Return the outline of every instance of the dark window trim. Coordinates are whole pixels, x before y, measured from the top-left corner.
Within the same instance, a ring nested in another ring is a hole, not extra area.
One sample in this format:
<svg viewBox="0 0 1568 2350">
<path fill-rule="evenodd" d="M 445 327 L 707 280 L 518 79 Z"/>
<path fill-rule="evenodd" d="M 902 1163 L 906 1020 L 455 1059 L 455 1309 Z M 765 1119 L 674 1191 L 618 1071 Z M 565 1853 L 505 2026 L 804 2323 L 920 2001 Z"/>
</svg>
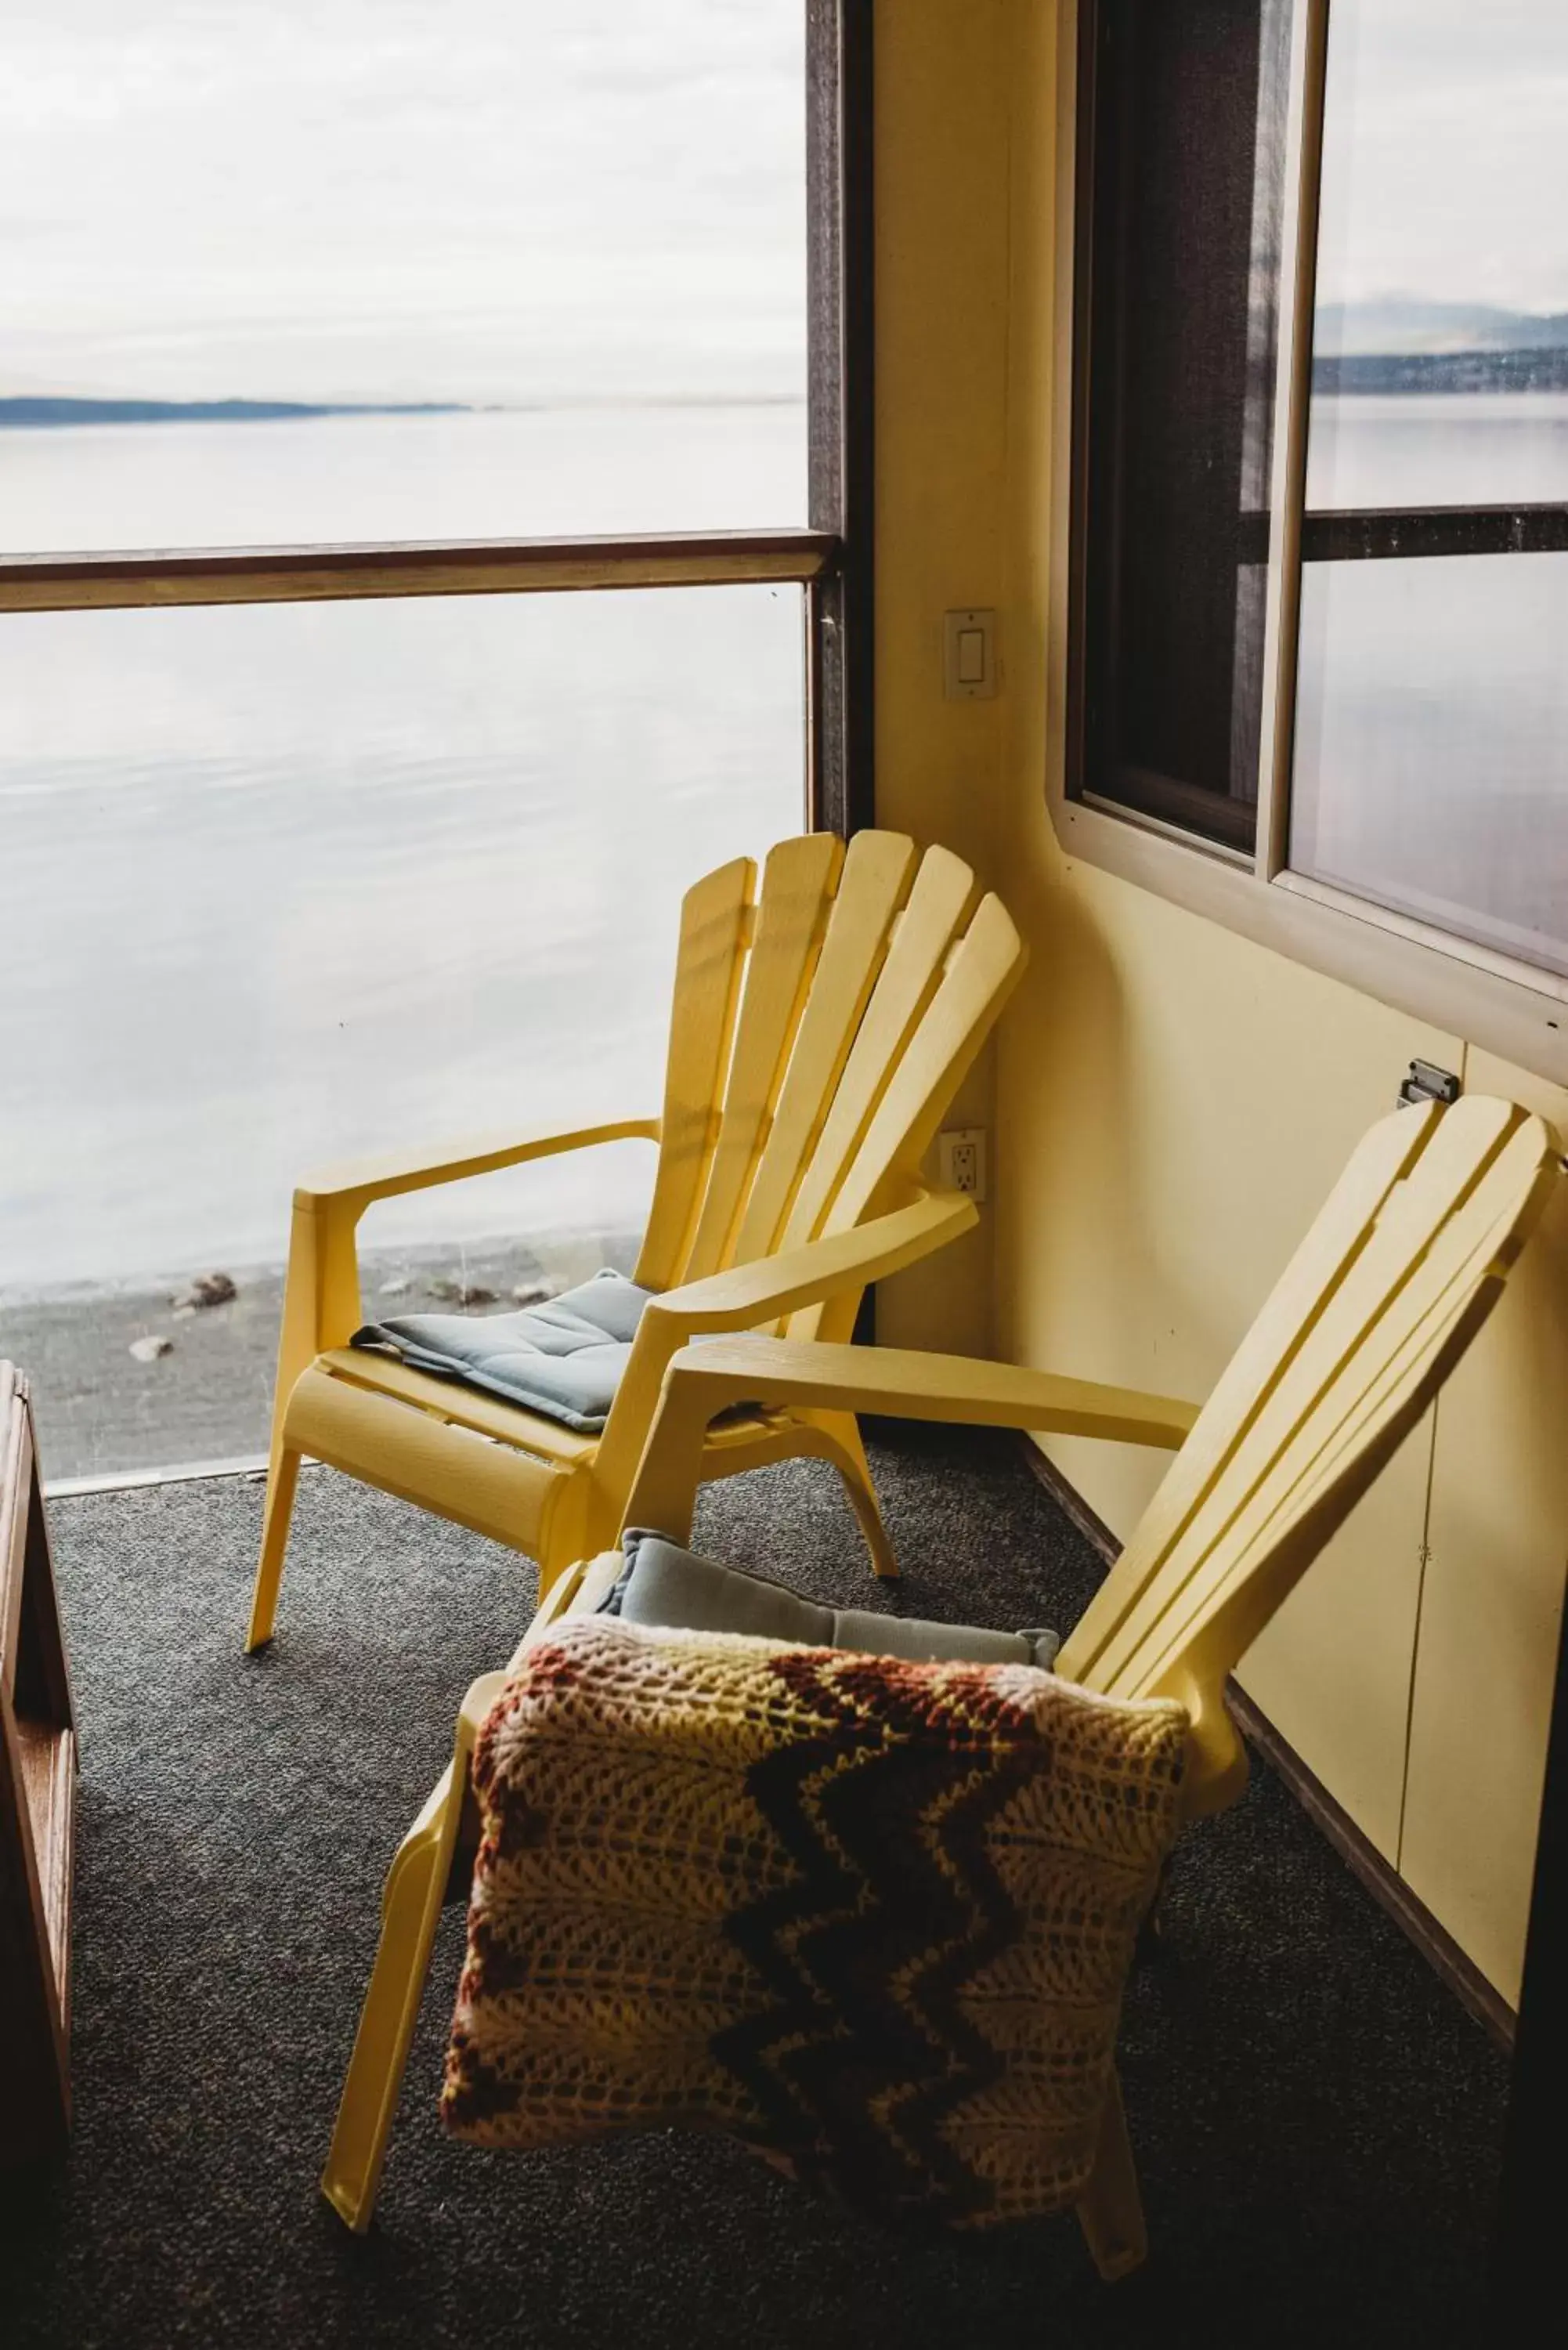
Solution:
<svg viewBox="0 0 1568 2350">
<path fill-rule="evenodd" d="M 545 593 L 790 581 L 810 584 L 836 570 L 840 544 L 833 534 L 783 530 L 421 543 L 417 542 L 0 556 L 0 612 L 523 593 Z"/>
<path fill-rule="evenodd" d="M 1118 418 L 1123 403 L 1127 339 L 1119 328 L 1129 292 L 1116 245 L 1130 214 L 1127 203 L 1116 200 L 1136 154 L 1136 140 L 1126 124 L 1102 142 L 1101 64 L 1114 30 L 1103 0 L 1076 0 L 1073 74 L 1075 109 L 1072 151 L 1070 446 L 1064 787 L 1067 797 L 1133 822 L 1147 817 L 1170 827 L 1204 852 L 1228 858 L 1254 856 L 1260 827 L 1256 795 L 1227 797 L 1116 755 L 1114 721 L 1120 634 L 1114 622 L 1121 593 L 1120 567 L 1125 504 L 1123 439 L 1116 422 L 1097 431 L 1097 421 Z M 1237 560 L 1265 567 L 1271 555 L 1271 516 L 1265 511 L 1236 516 Z M 1100 648 L 1094 700 L 1089 693 L 1091 633 Z M 1103 518 L 1091 530 L 1091 507 Z"/>
<path fill-rule="evenodd" d="M 1196 839 L 1210 853 L 1232 851 L 1251 864 L 1259 819 L 1255 802 L 1222 799 L 1182 780 L 1150 768 L 1118 761 L 1112 765 L 1110 777 L 1116 787 L 1114 796 L 1082 785 L 1078 795 L 1086 804 L 1115 814 L 1150 816 Z"/>
<path fill-rule="evenodd" d="M 807 598 L 807 658 L 812 826 L 849 835 L 875 820 L 874 520 L 875 463 L 874 364 L 873 0 L 805 0 L 806 22 L 809 523 L 813 531 L 831 533 L 840 545 L 838 567 Z"/>
<path fill-rule="evenodd" d="M 806 0 L 809 423 L 808 519 L 813 528 L 835 533 L 840 552 L 836 571 L 806 590 L 809 825 L 847 837 L 875 823 L 875 399 L 874 0 Z M 861 1344 L 875 1342 L 876 1289 L 862 1296 L 853 1336 Z"/>
<path fill-rule="evenodd" d="M 1301 523 L 1301 557 L 1303 562 L 1506 555 L 1568 551 L 1568 504 L 1540 504 L 1391 509 L 1308 509 Z"/>
</svg>

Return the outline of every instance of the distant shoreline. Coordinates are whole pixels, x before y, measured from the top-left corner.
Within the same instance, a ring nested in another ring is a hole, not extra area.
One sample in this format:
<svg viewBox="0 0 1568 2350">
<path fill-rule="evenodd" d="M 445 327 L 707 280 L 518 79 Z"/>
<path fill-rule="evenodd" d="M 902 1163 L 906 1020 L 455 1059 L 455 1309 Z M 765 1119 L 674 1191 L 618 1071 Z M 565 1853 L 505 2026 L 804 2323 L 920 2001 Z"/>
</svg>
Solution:
<svg viewBox="0 0 1568 2350">
<path fill-rule="evenodd" d="M 208 400 L 113 399 L 45 395 L 0 397 L 0 432 L 190 423 L 265 423 L 328 421 L 337 419 L 540 414 L 617 411 L 774 409 L 803 406 L 805 393 L 753 391 L 730 393 L 562 394 L 505 401 L 303 401 L 244 398 Z M 1321 356 L 1313 364 L 1314 390 L 1332 396 L 1561 393 L 1568 390 L 1568 348 L 1551 347 L 1415 354 Z"/>
<path fill-rule="evenodd" d="M 51 430 L 108 425 L 204 422 L 263 422 L 315 421 L 342 417 L 421 417 L 435 415 L 545 413 L 588 409 L 708 409 L 795 407 L 804 404 L 805 393 L 739 393 L 727 396 L 677 394 L 615 397 L 593 395 L 491 403 L 455 401 L 312 402 L 243 399 L 182 400 L 35 396 L 0 397 L 0 431 Z"/>
<path fill-rule="evenodd" d="M 1452 395 L 1456 394 L 1559 393 L 1568 390 L 1568 348 L 1544 347 L 1421 354 L 1319 356 L 1313 364 L 1313 387 L 1320 394 L 1345 396 L 1385 394 Z"/>
<path fill-rule="evenodd" d="M 185 421 L 262 421 L 314 419 L 336 415 L 415 415 L 462 412 L 466 403 L 452 402 L 316 403 L 239 399 L 207 400 L 113 400 L 46 396 L 0 398 L 0 429 L 42 429 L 107 423 L 151 423 Z"/>
</svg>

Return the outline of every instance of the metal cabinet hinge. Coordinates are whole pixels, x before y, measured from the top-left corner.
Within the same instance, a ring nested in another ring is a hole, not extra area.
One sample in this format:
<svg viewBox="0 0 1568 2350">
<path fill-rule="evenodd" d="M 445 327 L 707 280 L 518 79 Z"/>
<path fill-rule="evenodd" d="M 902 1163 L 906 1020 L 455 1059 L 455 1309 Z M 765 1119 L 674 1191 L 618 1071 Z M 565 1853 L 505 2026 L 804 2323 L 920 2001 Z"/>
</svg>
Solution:
<svg viewBox="0 0 1568 2350">
<path fill-rule="evenodd" d="M 1397 1104 L 1404 1106 L 1430 1100 L 1450 1103 L 1458 1099 L 1461 1092 L 1461 1082 L 1459 1076 L 1420 1059 L 1413 1059 L 1409 1065 L 1408 1073 L 1399 1088 Z"/>
</svg>

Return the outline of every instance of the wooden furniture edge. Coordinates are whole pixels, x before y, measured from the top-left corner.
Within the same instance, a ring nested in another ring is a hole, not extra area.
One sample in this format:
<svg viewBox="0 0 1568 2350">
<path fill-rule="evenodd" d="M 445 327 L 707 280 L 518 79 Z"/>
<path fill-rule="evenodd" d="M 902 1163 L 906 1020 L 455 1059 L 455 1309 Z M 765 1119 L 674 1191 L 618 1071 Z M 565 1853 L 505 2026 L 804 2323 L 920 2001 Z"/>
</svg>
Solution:
<svg viewBox="0 0 1568 2350">
<path fill-rule="evenodd" d="M 1244 1739 L 1262 1757 L 1348 1868 L 1432 1968 L 1447 1989 L 1505 2052 L 1514 2045 L 1515 2014 L 1508 2002 L 1416 1895 L 1232 1677 L 1226 1690 L 1229 1709 Z M 1014 1440 L 1030 1471 L 1108 1568 L 1118 1557 L 1122 1544 L 1084 1498 L 1024 1431 L 1017 1431 Z"/>
<path fill-rule="evenodd" d="M 0 1361 L 0 2169 L 63 2150 L 70 2123 L 70 1922 L 77 1753 L 75 1716 L 61 1629 L 27 1379 L 14 1365 Z"/>
</svg>

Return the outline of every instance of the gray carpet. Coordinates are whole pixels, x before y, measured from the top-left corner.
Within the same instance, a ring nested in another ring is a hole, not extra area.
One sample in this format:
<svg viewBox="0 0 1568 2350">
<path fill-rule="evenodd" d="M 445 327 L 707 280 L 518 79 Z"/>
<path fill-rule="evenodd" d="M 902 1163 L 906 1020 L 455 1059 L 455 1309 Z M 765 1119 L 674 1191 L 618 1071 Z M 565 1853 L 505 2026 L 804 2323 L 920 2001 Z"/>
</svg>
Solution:
<svg viewBox="0 0 1568 2350">
<path fill-rule="evenodd" d="M 505 1655 L 529 1614 L 528 1572 L 512 1556 L 320 1471 L 305 1477 L 276 1645 L 260 1660 L 238 1654 L 261 1501 L 254 1483 L 195 1484 L 57 1504 L 53 1520 L 83 1740 L 76 1979 L 77 2137 L 67 2172 L 6 2189 L 0 2229 L 0 2337 L 9 2345 L 282 2344 L 732 2345 L 1121 2345 L 1467 2343 L 1485 2338 L 1473 2313 L 1507 2088 L 1503 2062 L 1263 1772 L 1236 1811 L 1189 1835 L 1174 1868 L 1167 1947 L 1137 1974 L 1125 2026 L 1123 2074 L 1155 2251 L 1144 2272 L 1112 2288 L 1097 2282 L 1070 2218 L 980 2248 L 894 2239 L 825 2208 L 725 2143 L 670 2135 L 544 2157 L 492 2157 L 443 2140 L 434 2113 L 445 2022 L 461 1953 L 461 1913 L 445 1919 L 373 2233 L 351 2240 L 315 2192 L 377 1929 L 379 1885 L 389 1853 L 441 1765 L 466 1682 Z M 905 1572 L 899 1607 L 1010 1625 L 1072 1620 L 1094 1583 L 1095 1561 L 1002 1440 L 891 1432 L 873 1456 Z M 711 1491 L 700 1537 L 826 1600 L 868 1602 L 854 1524 L 830 1474 L 799 1464 Z"/>
</svg>

